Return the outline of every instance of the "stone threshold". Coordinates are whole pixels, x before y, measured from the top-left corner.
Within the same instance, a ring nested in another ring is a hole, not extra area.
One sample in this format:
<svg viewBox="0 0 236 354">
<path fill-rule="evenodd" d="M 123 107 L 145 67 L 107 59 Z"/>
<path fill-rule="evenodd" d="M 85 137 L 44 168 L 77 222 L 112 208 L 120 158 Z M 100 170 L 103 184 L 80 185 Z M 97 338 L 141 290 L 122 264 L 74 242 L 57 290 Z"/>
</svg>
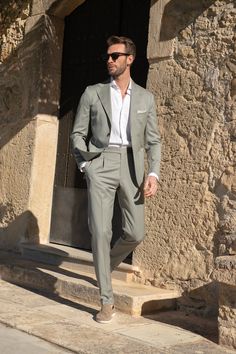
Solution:
<svg viewBox="0 0 236 354">
<path fill-rule="evenodd" d="M 23 257 L 11 255 L 1 252 L 0 275 L 2 280 L 22 286 L 31 289 L 57 295 L 66 299 L 73 299 L 73 301 L 81 302 L 99 306 L 99 292 L 95 277 L 92 273 L 88 273 L 76 270 L 69 269 L 62 266 L 51 265 L 24 259 Z M 174 309 L 176 304 L 176 300 L 181 294 L 177 291 L 158 288 L 121 280 L 113 279 L 113 286 L 116 309 L 127 314 L 138 316 L 162 310 Z"/>
</svg>

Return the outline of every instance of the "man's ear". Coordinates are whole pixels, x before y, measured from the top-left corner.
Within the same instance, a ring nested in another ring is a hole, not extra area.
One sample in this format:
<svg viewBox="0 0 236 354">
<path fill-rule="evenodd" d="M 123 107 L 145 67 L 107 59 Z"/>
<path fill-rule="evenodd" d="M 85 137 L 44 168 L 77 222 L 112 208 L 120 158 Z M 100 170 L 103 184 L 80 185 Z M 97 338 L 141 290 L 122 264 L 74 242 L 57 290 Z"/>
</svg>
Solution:
<svg viewBox="0 0 236 354">
<path fill-rule="evenodd" d="M 134 59 L 133 55 L 129 55 L 127 58 L 127 66 L 131 66 L 134 60 Z"/>
</svg>

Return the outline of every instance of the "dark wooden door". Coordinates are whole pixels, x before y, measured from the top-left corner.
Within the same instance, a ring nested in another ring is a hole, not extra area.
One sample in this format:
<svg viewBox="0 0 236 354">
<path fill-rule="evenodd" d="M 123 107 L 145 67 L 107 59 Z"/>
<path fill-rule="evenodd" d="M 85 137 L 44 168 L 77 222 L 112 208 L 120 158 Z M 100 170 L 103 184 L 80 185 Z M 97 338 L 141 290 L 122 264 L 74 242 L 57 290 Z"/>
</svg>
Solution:
<svg viewBox="0 0 236 354">
<path fill-rule="evenodd" d="M 70 139 L 76 109 L 81 95 L 87 86 L 107 79 L 105 64 L 100 57 L 106 52 L 106 40 L 111 34 L 128 36 L 133 39 L 137 46 L 137 57 L 132 68 L 132 78 L 139 84 L 145 87 L 148 69 L 148 63 L 146 57 L 150 0 L 87 0 L 70 15 L 65 18 L 65 26 L 61 88 L 60 117 L 58 147 L 52 215 L 50 242 L 59 243 L 78 247 L 82 249 L 91 249 L 90 237 L 87 225 L 87 204 L 86 185 L 83 175 L 78 170 L 71 152 Z M 121 230 L 121 219 L 119 209 L 116 204 L 113 223 L 115 232 L 113 242 Z"/>
</svg>

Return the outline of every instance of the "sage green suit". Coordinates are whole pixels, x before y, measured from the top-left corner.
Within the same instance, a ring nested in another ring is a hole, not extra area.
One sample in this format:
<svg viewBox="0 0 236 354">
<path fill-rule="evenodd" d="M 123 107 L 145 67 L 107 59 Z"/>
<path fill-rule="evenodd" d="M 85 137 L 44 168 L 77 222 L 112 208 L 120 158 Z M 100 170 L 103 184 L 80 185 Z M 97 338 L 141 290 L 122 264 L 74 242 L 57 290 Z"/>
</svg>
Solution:
<svg viewBox="0 0 236 354">
<path fill-rule="evenodd" d="M 92 243 L 94 263 L 100 291 L 102 303 L 113 303 L 113 297 L 110 272 L 144 239 L 144 203 L 143 192 L 144 170 L 144 153 L 146 149 L 148 164 L 148 173 L 153 172 L 159 176 L 160 166 L 161 146 L 160 137 L 157 127 L 157 119 L 154 98 L 152 94 L 132 81 L 130 107 L 130 129 L 132 150 L 128 151 L 122 148 L 109 149 L 109 139 L 111 130 L 112 116 L 110 93 L 110 82 L 102 83 L 87 87 L 81 98 L 76 115 L 73 131 L 71 136 L 75 158 L 78 164 L 83 161 L 88 161 L 85 168 L 85 172 L 88 189 L 88 203 L 89 207 L 88 214 L 90 231 L 92 235 Z M 112 235 L 111 225 L 114 201 L 116 191 L 117 192 L 122 214 L 122 221 L 123 233 L 110 252 L 110 243 Z"/>
</svg>

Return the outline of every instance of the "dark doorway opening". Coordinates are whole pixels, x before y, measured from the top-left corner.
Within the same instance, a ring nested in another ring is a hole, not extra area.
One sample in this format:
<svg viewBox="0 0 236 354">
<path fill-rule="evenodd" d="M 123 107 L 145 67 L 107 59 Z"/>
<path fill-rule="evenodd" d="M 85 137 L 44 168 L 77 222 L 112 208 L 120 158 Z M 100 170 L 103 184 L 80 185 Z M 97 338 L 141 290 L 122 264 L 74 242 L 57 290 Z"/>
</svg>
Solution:
<svg viewBox="0 0 236 354">
<path fill-rule="evenodd" d="M 148 62 L 146 58 L 148 35 L 150 0 L 105 0 L 101 1 L 93 0 L 87 0 L 65 19 L 65 26 L 62 69 L 59 133 L 52 216 L 50 242 L 73 246 L 82 249 L 91 250 L 90 236 L 87 225 L 87 206 L 86 183 L 82 175 L 78 170 L 71 152 L 70 139 L 76 109 L 80 98 L 86 86 L 106 80 L 107 76 L 105 65 L 101 57 L 106 51 L 106 40 L 111 34 L 128 36 L 133 39 L 137 47 L 137 56 L 132 68 L 132 79 L 145 88 L 148 70 Z M 113 228 L 114 232 L 113 243 L 121 231 L 121 217 L 119 209 L 116 203 L 113 221 Z"/>
</svg>

